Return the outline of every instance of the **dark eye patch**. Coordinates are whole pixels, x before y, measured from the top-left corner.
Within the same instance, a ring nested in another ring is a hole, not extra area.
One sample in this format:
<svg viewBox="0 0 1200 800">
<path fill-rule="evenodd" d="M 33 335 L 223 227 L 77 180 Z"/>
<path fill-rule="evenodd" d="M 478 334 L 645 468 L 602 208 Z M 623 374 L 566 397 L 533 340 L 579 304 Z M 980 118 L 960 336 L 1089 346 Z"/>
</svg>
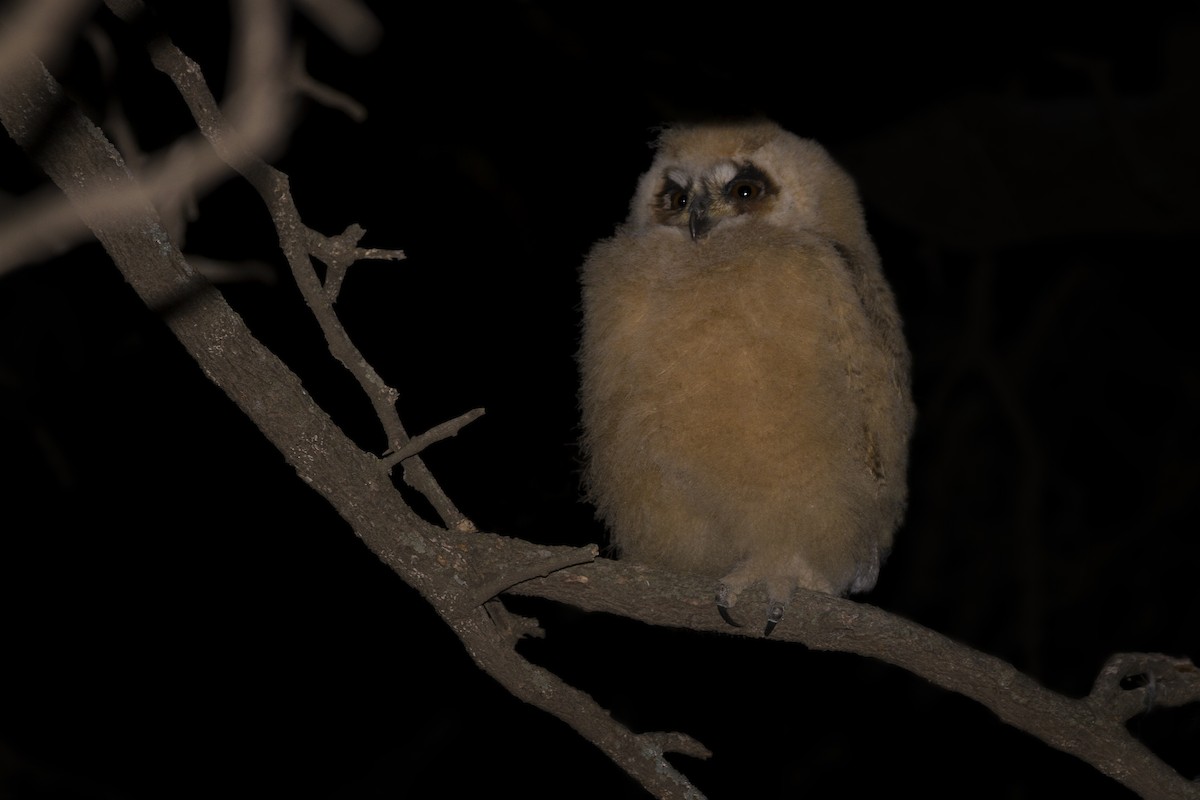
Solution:
<svg viewBox="0 0 1200 800">
<path fill-rule="evenodd" d="M 724 192 L 727 197 L 736 201 L 751 202 L 759 199 L 774 192 L 774 186 L 765 173 L 751 163 L 742 166 L 734 177 L 724 186 Z"/>
<path fill-rule="evenodd" d="M 659 194 L 663 210 L 676 211 L 684 210 L 690 201 L 689 189 L 670 179 L 666 179 Z"/>
</svg>

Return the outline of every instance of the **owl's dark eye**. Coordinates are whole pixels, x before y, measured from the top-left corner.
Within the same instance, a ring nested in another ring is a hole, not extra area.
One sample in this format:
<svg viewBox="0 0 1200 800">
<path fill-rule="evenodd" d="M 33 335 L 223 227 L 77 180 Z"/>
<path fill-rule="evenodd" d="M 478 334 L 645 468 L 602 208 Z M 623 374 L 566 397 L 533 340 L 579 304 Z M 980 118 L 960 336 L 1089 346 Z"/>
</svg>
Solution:
<svg viewBox="0 0 1200 800">
<path fill-rule="evenodd" d="M 741 200 L 753 200 L 759 198 L 764 193 L 765 187 L 761 182 L 739 179 L 731 182 L 727 187 L 726 192 L 729 197 Z"/>
<path fill-rule="evenodd" d="M 687 208 L 691 200 L 687 183 L 676 179 L 668 175 L 664 175 L 659 194 L 660 208 L 668 212 L 678 212 Z"/>
<path fill-rule="evenodd" d="M 728 199 L 742 204 L 755 203 L 774 193 L 775 189 L 774 185 L 765 173 L 751 162 L 741 165 L 737 172 L 724 187 L 724 194 Z"/>
</svg>

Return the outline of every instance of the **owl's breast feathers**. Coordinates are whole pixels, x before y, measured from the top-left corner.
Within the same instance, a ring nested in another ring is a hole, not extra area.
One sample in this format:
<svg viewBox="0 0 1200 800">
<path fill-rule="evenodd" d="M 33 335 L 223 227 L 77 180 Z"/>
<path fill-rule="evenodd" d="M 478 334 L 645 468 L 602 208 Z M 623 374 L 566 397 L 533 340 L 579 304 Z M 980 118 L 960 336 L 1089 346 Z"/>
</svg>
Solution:
<svg viewBox="0 0 1200 800">
<path fill-rule="evenodd" d="M 582 355 L 586 440 L 593 497 L 624 549 L 662 561 L 681 553 L 677 566 L 722 572 L 746 555 L 734 531 L 740 526 L 772 529 L 781 540 L 828 539 L 836 526 L 850 542 L 864 524 L 879 528 L 856 556 L 869 561 L 867 549 L 886 550 L 902 502 L 886 496 L 889 481 L 904 490 L 897 448 L 879 444 L 891 436 L 902 395 L 893 384 L 891 357 L 855 286 L 861 279 L 832 242 L 819 236 L 753 224 L 696 243 L 676 229 L 658 228 L 598 245 L 584 267 L 585 331 Z M 836 566 L 831 566 L 834 592 L 855 578 Z M 663 532 L 672 524 L 689 526 L 688 532 Z M 681 551 L 672 539 L 690 539 Z M 629 496 L 619 487 L 629 480 Z"/>
</svg>

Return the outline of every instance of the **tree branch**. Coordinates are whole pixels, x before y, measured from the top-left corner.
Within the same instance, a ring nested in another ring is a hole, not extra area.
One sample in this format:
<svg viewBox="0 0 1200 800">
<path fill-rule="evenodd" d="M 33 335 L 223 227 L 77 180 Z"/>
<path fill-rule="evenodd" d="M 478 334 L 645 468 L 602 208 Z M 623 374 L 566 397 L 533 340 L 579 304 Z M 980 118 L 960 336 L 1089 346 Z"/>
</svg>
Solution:
<svg viewBox="0 0 1200 800">
<path fill-rule="evenodd" d="M 617 724 L 586 695 L 518 656 L 504 632 L 492 623 L 477 597 L 495 592 L 480 575 L 504 575 L 510 570 L 508 557 L 519 563 L 543 560 L 557 552 L 577 561 L 580 553 L 572 548 L 539 548 L 513 540 L 437 528 L 413 513 L 390 482 L 380 480 L 379 459 L 359 450 L 305 392 L 296 375 L 258 341 L 215 289 L 194 272 L 171 242 L 154 208 L 147 202 L 116 216 L 93 201 L 99 186 L 132 194 L 133 181 L 119 155 L 101 131 L 66 101 L 55 79 L 31 56 L 0 79 L 0 123 L 65 193 L 133 288 L 148 306 L 157 311 L 210 379 L 224 391 L 279 450 L 301 478 L 331 503 L 369 548 L 421 594 L 455 631 L 477 664 L 518 697 L 558 716 L 584 735 L 652 793 L 661 797 L 699 797 L 684 777 L 663 760 L 660 739 L 645 740 Z M 280 233 L 284 249 L 297 249 L 304 230 L 297 217 Z M 286 178 L 271 169 L 272 188 L 286 193 Z M 476 565 L 464 555 L 489 546 Z M 281 207 L 294 212 L 290 197 Z"/>
<path fill-rule="evenodd" d="M 1073 700 L 1045 689 L 1002 660 L 977 651 L 908 620 L 869 605 L 816 592 L 800 591 L 789 605 L 788 614 L 771 635 L 772 640 L 798 642 L 812 649 L 859 654 L 898 666 L 941 687 L 979 702 L 1008 724 L 1081 759 L 1146 798 L 1200 798 L 1200 787 L 1171 769 L 1129 733 L 1124 724 L 1131 714 L 1147 710 L 1145 688 L 1124 689 L 1120 679 L 1137 673 L 1149 676 L 1146 683 L 1159 687 L 1155 700 L 1159 706 L 1176 706 L 1200 701 L 1200 672 L 1190 661 L 1153 654 L 1122 654 L 1113 657 L 1099 675 L 1091 695 Z M 757 627 L 732 628 L 720 619 L 711 600 L 713 587 L 706 581 L 650 568 L 598 561 L 513 586 L 509 593 L 553 599 L 588 611 L 607 612 L 652 624 L 759 638 Z M 740 604 L 757 610 L 766 606 L 766 595 L 760 590 L 743 595 Z"/>
<path fill-rule="evenodd" d="M 256 339 L 215 289 L 196 274 L 172 244 L 155 210 L 104 135 L 65 100 L 56 82 L 35 58 L 6 56 L 7 70 L 0 73 L 0 122 L 65 193 L 143 301 L 158 311 L 199 364 L 280 451 L 302 479 L 329 501 L 370 549 L 425 598 L 455 632 L 477 664 L 518 697 L 561 718 L 658 797 L 699 797 L 694 787 L 662 756 L 668 751 L 706 758 L 708 750 L 682 733 L 633 732 L 619 724 L 589 696 L 520 656 L 513 648 L 513 631 L 488 613 L 498 593 L 540 597 L 651 624 L 757 637 L 757 631 L 729 628 L 717 614 L 709 581 L 596 558 L 595 548 L 542 547 L 493 534 L 463 532 L 470 522 L 443 509 L 448 531 L 419 518 L 384 476 L 388 462 L 358 449 L 311 399 L 294 373 Z M 772 638 L 881 659 L 984 704 L 1006 722 L 1084 760 L 1146 798 L 1199 798 L 1200 787 L 1178 775 L 1126 731 L 1124 722 L 1152 705 L 1178 705 L 1200 701 L 1200 673 L 1190 661 L 1153 654 L 1118 654 L 1103 667 L 1089 696 L 1075 700 L 1050 692 L 1005 663 L 878 608 L 817 593 L 800 592 Z M 174 79 L 212 145 L 259 190 L 279 230 L 281 245 L 335 352 L 359 378 L 384 420 L 390 446 L 408 463 L 420 463 L 404 449 L 432 434 L 410 440 L 394 417 L 394 394 L 363 361 L 331 311 L 345 265 L 328 247 L 360 257 L 357 230 L 326 240 L 304 226 L 289 194 L 287 180 L 232 137 L 196 66 L 164 40 L 156 40 L 156 64 Z M 336 275 L 321 285 L 309 259 L 320 256 Z M 107 191 L 124 198 L 118 213 L 95 201 Z M 765 606 L 765 597 L 750 591 L 741 602 Z M 463 417 L 433 430 L 451 435 Z M 109 0 L 114 10 L 129 11 L 134 2 Z"/>
<path fill-rule="evenodd" d="M 420 453 L 431 444 L 456 435 L 462 428 L 484 414 L 484 409 L 478 408 L 442 423 L 413 438 L 399 450 L 386 455 L 383 459 L 383 464 L 390 469 L 394 465 Z"/>
<path fill-rule="evenodd" d="M 163 34 L 153 36 L 147 44 L 153 65 L 172 80 L 207 140 L 211 143 L 220 158 L 252 184 L 266 205 L 279 234 L 281 247 L 303 296 L 322 329 L 331 353 L 354 375 L 371 402 L 386 432 L 389 450 L 401 449 L 410 441 L 394 407 L 398 393 L 383 380 L 353 344 L 332 309 L 333 298 L 322 285 L 309 258 L 313 255 L 328 257 L 340 285 L 340 272 L 345 270 L 344 258 L 357 258 L 359 253 L 337 237 L 328 241 L 305 226 L 291 196 L 288 177 L 260 159 L 231 129 L 207 86 L 199 68 Z M 438 512 L 447 527 L 458 530 L 474 530 L 474 525 L 453 505 L 420 459 L 415 457 L 404 463 L 404 479 L 425 496 Z M 124 20 L 132 22 L 139 10 L 136 0 L 108 0 L 110 7 Z M 347 231 L 355 243 L 362 228 Z M 389 257 L 403 257 L 391 251 Z"/>
</svg>

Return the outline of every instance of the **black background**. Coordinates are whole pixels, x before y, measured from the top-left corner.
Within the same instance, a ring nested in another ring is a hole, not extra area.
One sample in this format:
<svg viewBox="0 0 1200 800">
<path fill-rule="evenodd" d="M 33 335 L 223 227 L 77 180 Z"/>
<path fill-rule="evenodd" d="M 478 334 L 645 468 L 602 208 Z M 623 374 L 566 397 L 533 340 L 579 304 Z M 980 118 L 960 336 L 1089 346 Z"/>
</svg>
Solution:
<svg viewBox="0 0 1200 800">
<path fill-rule="evenodd" d="M 482 405 L 488 414 L 426 458 L 448 493 L 482 529 L 558 545 L 603 541 L 604 533 L 579 499 L 574 364 L 578 322 L 577 269 L 592 241 L 611 233 L 649 160 L 653 126 L 672 120 L 761 113 L 824 143 L 860 182 L 867 216 L 907 324 L 918 409 L 908 521 L 869 601 L 1006 660 L 1055 691 L 1082 696 L 1109 653 L 1151 650 L 1200 659 L 1197 514 L 1200 483 L 1200 342 L 1192 329 L 1200 211 L 1200 27 L 1194 17 L 1079 19 L 879 18 L 870 14 L 644 4 L 638 11 L 532 2 L 411 11 L 376 2 L 385 37 L 369 55 L 345 55 L 302 18 L 294 23 L 313 75 L 361 100 L 371 115 L 362 125 L 312 103 L 278 158 L 308 225 L 329 234 L 358 221 L 370 246 L 405 249 L 407 261 L 353 267 L 337 308 L 365 355 L 400 392 L 399 410 L 412 433 Z M 425 604 L 374 558 L 199 370 L 93 243 L 0 277 L 0 464 L 5 512 L 0 539 L 0 797 L 437 797 L 460 793 L 533 797 L 641 797 L 633 782 L 561 723 L 511 698 L 479 671 Z M 521 650 L 583 689 L 635 730 L 684 730 L 714 750 L 709 762 L 673 759 L 709 797 L 918 795 L 993 798 L 1132 796 L 1088 766 L 998 722 L 990 712 L 883 664 L 781 644 L 664 630 L 530 601 L 512 603 L 549 631 Z M 231 179 L 203 200 L 183 249 L 212 258 L 261 261 L 275 279 L 221 285 L 258 336 L 300 372 L 308 389 L 365 448 L 382 447 L 366 401 L 329 357 L 282 265 L 267 215 L 244 182 Z M 187 130 L 186 112 L 122 26 L 101 9 L 94 20 L 114 40 L 121 67 L 107 82 L 84 43 L 57 72 L 93 111 L 115 95 L 151 152 Z M 163 23 L 220 93 L 229 49 L 224 4 L 165 3 Z M 1152 710 L 1131 728 L 1185 775 L 1200 775 L 1200 710 Z M 41 180 L 7 138 L 0 147 L 0 188 L 17 196 Z"/>
</svg>

